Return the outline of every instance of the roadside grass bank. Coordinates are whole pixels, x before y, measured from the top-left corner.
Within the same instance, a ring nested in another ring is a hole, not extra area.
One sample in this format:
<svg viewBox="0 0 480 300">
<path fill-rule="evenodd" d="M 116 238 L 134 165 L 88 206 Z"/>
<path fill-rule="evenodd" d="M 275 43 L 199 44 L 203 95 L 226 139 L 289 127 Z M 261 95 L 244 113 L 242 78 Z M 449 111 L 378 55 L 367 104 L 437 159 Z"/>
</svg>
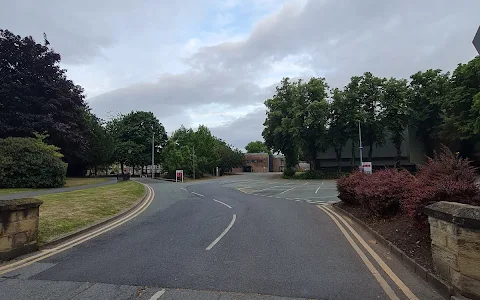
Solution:
<svg viewBox="0 0 480 300">
<path fill-rule="evenodd" d="M 66 182 L 64 186 L 62 187 L 73 187 L 87 185 L 92 184 L 96 184 L 108 181 L 110 179 L 108 178 L 75 178 L 71 177 L 73 178 L 66 178 Z M 45 189 L 23 188 L 3 188 L 5 189 L 0 189 L 0 195 L 7 195 L 16 193 L 27 192 L 35 191 L 40 190 L 45 190 Z"/>
<path fill-rule="evenodd" d="M 55 238 L 97 222 L 114 215 L 129 207 L 143 196 L 145 192 L 144 186 L 138 182 L 132 181 L 128 181 L 110 185 L 69 192 L 50 194 L 36 197 L 44 202 L 40 207 L 39 230 L 38 244 L 45 243 Z"/>
</svg>

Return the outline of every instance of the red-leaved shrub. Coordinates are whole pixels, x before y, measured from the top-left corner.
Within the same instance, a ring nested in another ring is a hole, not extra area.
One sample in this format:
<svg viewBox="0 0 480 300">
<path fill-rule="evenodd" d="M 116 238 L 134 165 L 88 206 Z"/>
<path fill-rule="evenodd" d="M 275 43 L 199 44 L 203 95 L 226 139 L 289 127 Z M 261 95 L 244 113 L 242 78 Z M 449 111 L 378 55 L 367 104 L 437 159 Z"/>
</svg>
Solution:
<svg viewBox="0 0 480 300">
<path fill-rule="evenodd" d="M 350 204 L 358 204 L 358 200 L 356 199 L 355 188 L 360 185 L 365 181 L 365 178 L 370 176 L 362 172 L 356 171 L 349 175 L 341 178 L 337 180 L 337 189 L 339 193 L 339 198 L 344 202 Z"/>
<path fill-rule="evenodd" d="M 366 176 L 362 182 L 355 189 L 356 200 L 365 208 L 369 210 L 374 214 L 378 216 L 382 216 L 395 215 L 399 210 L 401 201 L 404 197 L 407 185 L 414 181 L 414 176 L 405 170 L 398 171 L 397 169 L 387 169 L 377 171 L 370 175 Z"/>
<path fill-rule="evenodd" d="M 428 158 L 426 164 L 422 166 L 416 176 L 416 179 L 407 186 L 408 189 L 402 202 L 402 207 L 405 212 L 416 220 L 421 225 L 427 225 L 427 218 L 423 211 L 425 207 L 435 202 L 444 201 L 456 202 L 475 205 L 480 205 L 480 191 L 478 186 L 475 182 L 476 173 L 476 168 L 472 166 L 470 160 L 461 158 L 457 155 L 451 152 L 447 147 L 443 147 L 438 155 L 436 152 L 434 158 Z"/>
</svg>

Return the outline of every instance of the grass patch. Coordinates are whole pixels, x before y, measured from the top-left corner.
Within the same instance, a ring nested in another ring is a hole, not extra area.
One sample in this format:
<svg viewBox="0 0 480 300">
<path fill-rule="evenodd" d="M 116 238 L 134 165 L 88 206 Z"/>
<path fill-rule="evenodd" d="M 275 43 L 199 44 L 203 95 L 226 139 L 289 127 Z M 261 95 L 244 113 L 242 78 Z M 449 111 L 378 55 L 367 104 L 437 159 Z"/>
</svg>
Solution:
<svg viewBox="0 0 480 300">
<path fill-rule="evenodd" d="M 6 195 L 11 194 L 24 192 L 28 192 L 37 190 L 38 189 L 24 188 L 7 188 L 3 189 L 0 189 L 0 195 Z"/>
<path fill-rule="evenodd" d="M 86 177 L 84 178 L 67 178 L 64 187 L 72 187 L 86 185 L 92 184 L 96 184 L 108 181 L 110 179 L 108 178 L 90 178 Z"/>
<path fill-rule="evenodd" d="M 66 182 L 64 186 L 62 187 L 73 187 L 87 185 L 92 184 L 96 184 L 108 181 L 111 178 L 66 178 Z M 40 188 L 39 189 L 29 188 L 3 188 L 5 189 L 0 189 L 0 195 L 6 195 L 10 194 L 26 192 L 30 192 L 40 190 L 44 190 Z"/>
<path fill-rule="evenodd" d="M 110 185 L 69 192 L 60 193 L 38 196 L 38 199 L 43 200 L 43 204 L 40 207 L 39 232 L 39 243 L 44 243 L 54 238 L 72 231 L 76 230 L 114 215 L 129 207 L 144 195 L 144 186 L 138 182 L 132 181 L 128 181 Z"/>
</svg>

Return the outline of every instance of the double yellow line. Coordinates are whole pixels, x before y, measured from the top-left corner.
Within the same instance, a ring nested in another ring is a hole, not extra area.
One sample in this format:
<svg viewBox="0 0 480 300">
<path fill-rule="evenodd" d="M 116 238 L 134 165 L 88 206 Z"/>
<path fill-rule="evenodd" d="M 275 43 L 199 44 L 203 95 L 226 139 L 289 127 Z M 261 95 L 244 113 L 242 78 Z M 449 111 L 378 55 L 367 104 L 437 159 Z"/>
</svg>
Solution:
<svg viewBox="0 0 480 300">
<path fill-rule="evenodd" d="M 398 296 L 396 295 L 394 291 L 366 255 L 355 242 L 351 235 L 353 235 L 356 239 L 378 264 L 381 268 L 407 297 L 408 299 L 415 300 L 419 300 L 415 295 L 378 255 L 350 225 L 344 218 L 327 206 L 323 205 L 317 205 L 317 207 L 324 211 L 336 224 L 354 249 L 388 296 L 391 300 L 399 300 Z M 349 234 L 345 228 L 345 227 L 351 232 Z"/>
<path fill-rule="evenodd" d="M 35 254 L 14 262 L 0 267 L 0 275 L 4 274 L 29 265 L 33 263 L 44 259 L 64 251 L 100 235 L 117 227 L 131 220 L 146 210 L 153 200 L 154 196 L 154 190 L 149 186 L 144 184 L 147 190 L 146 196 L 146 200 L 142 202 L 142 204 L 124 216 L 107 225 L 68 241 L 62 243 L 53 248 L 42 250 Z"/>
</svg>

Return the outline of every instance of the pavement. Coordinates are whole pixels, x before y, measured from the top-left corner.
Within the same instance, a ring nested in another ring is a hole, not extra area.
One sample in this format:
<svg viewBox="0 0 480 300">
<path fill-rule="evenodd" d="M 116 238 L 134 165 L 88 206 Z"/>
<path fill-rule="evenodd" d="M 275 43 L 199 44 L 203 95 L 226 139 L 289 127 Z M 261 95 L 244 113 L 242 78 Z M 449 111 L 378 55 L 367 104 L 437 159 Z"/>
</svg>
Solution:
<svg viewBox="0 0 480 300">
<path fill-rule="evenodd" d="M 115 179 L 111 179 L 104 182 L 92 184 L 70 187 L 59 188 L 43 189 L 32 191 L 16 193 L 4 195 L 0 195 L 0 200 L 8 200 L 26 198 L 34 197 L 42 195 L 57 193 L 68 192 L 78 190 L 91 188 L 103 186 L 113 184 L 117 182 L 116 177 Z"/>
<path fill-rule="evenodd" d="M 276 174 L 249 174 L 223 177 L 215 180 L 181 183 L 166 182 L 149 179 L 139 179 L 155 190 L 155 197 L 151 205 L 138 217 L 112 230 L 72 248 L 22 268 L 0 275 L 0 299 L 222 299 L 266 299 L 270 300 L 291 299 L 444 299 L 407 269 L 369 236 L 350 221 L 352 227 L 391 269 L 395 276 L 391 276 L 372 254 L 357 242 L 353 244 L 345 226 L 341 227 L 324 208 L 328 208 L 328 204 L 337 201 L 334 181 L 283 180 Z M 404 286 L 416 297 L 407 296 Z"/>
</svg>

